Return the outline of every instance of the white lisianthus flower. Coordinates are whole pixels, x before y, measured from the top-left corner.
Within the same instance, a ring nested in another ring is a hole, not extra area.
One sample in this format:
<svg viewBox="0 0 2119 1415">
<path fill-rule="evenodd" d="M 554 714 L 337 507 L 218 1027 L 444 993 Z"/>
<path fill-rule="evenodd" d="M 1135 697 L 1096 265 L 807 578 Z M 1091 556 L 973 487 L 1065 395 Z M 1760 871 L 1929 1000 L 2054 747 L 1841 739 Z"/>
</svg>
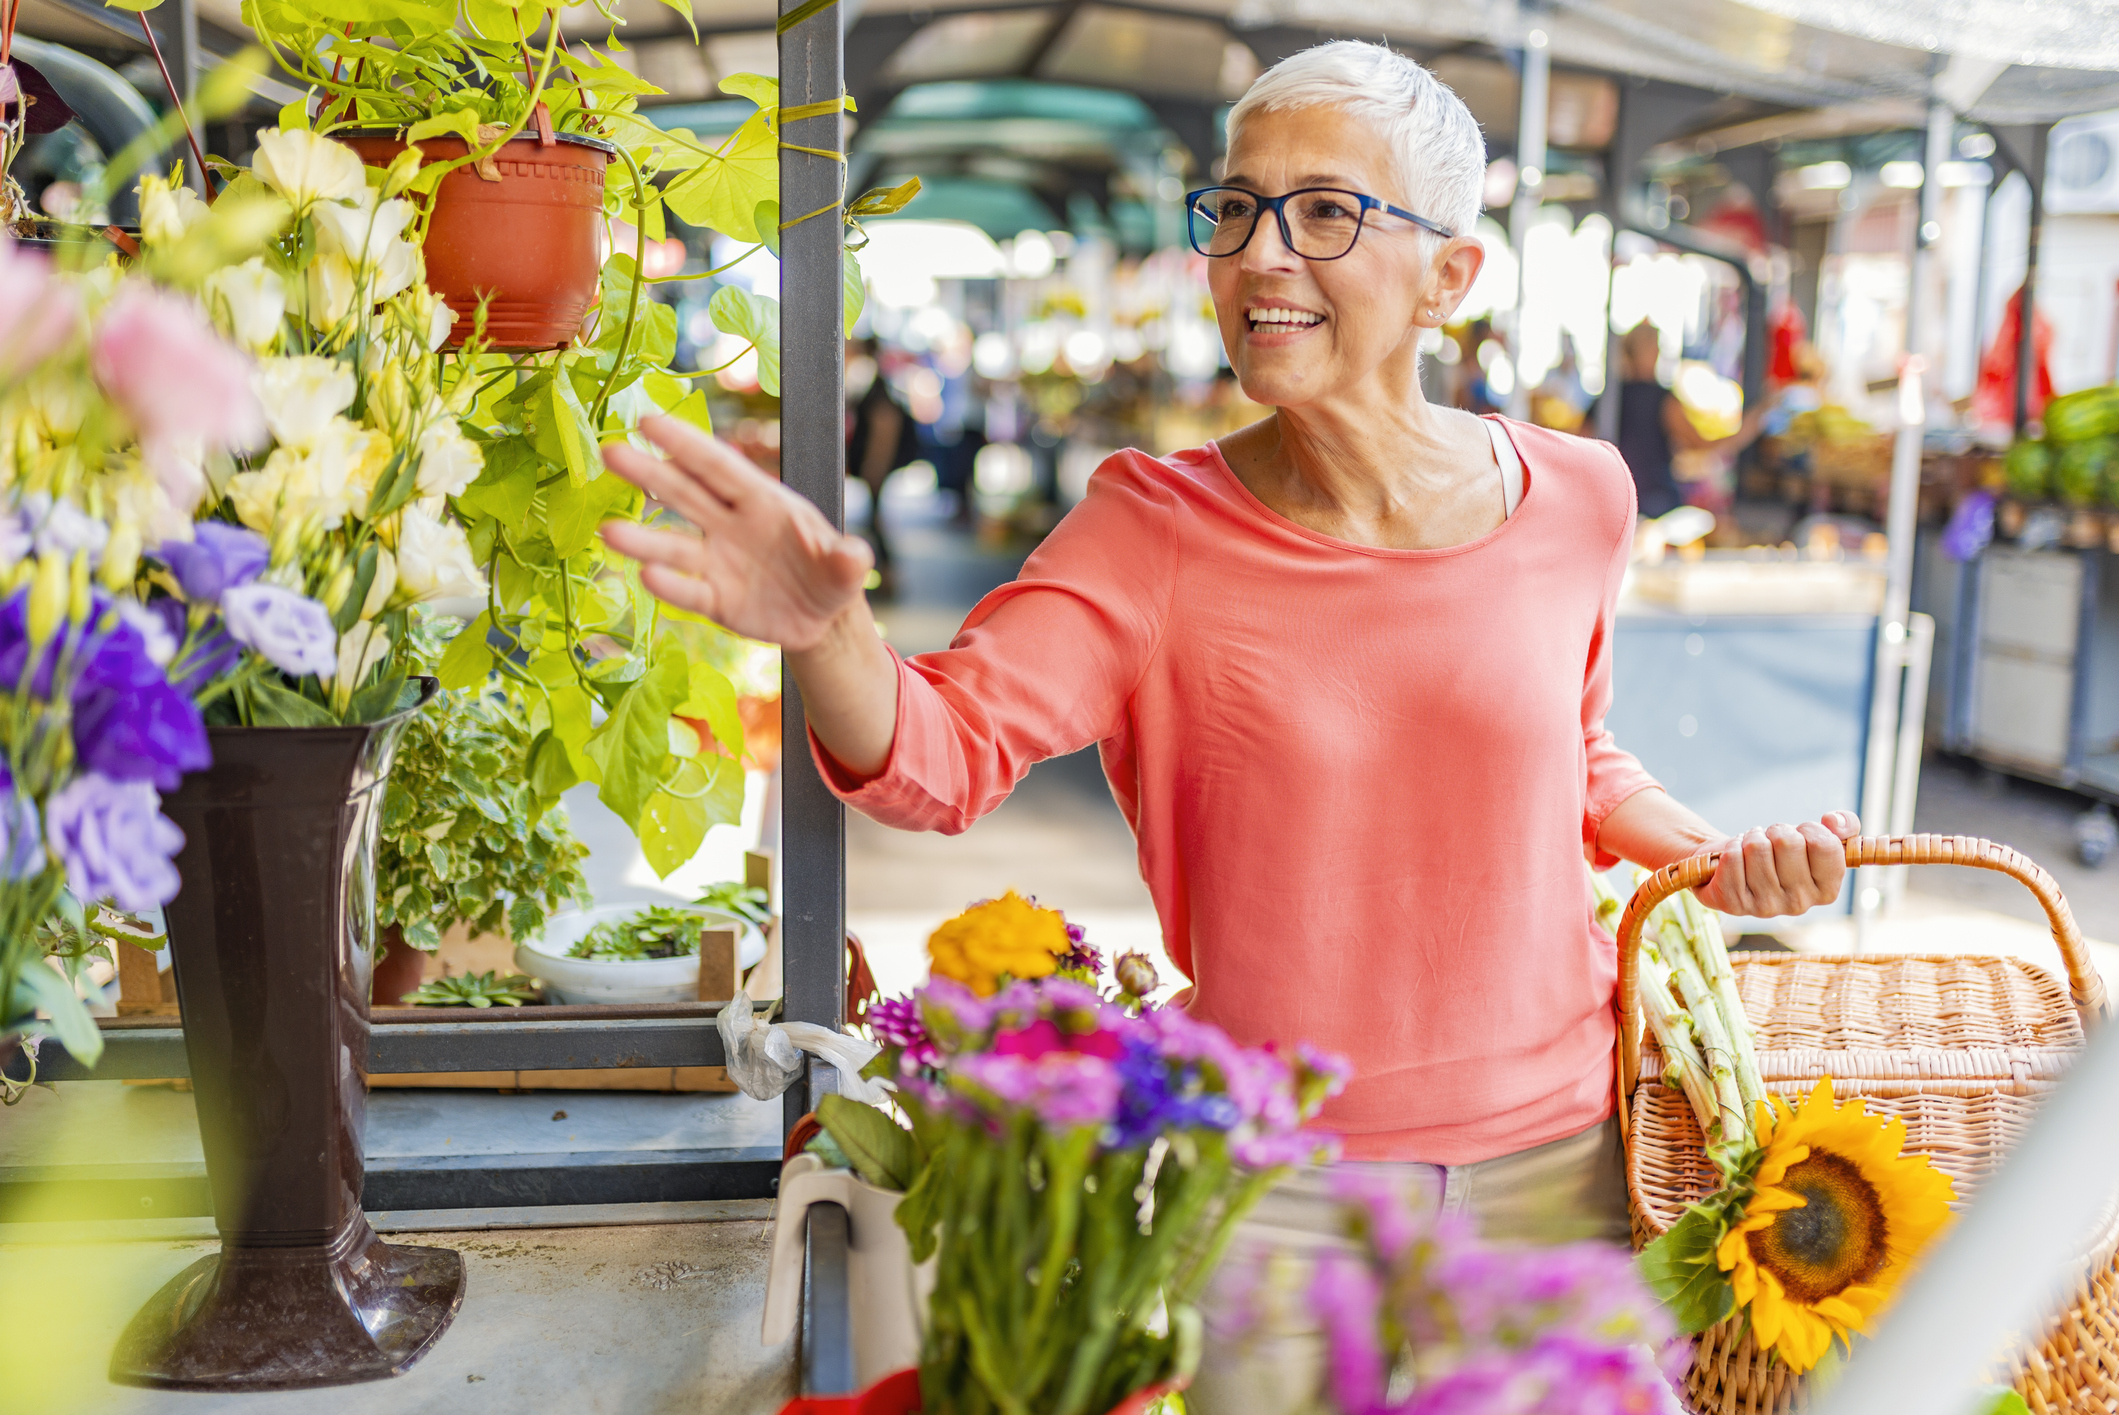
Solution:
<svg viewBox="0 0 2119 1415">
<path fill-rule="evenodd" d="M 150 175 L 143 178 L 138 187 L 142 237 L 150 245 L 173 243 L 209 214 L 210 208 L 189 186 L 176 185 L 163 178 Z"/>
<path fill-rule="evenodd" d="M 319 250 L 345 255 L 358 267 L 373 268 L 380 264 L 387 248 L 393 243 L 403 244 L 402 235 L 416 213 L 410 203 L 401 199 L 375 200 L 373 194 L 364 190 L 351 206 L 335 203 L 320 205 L 311 213 L 316 225 Z"/>
<path fill-rule="evenodd" d="M 377 546 L 378 558 L 375 574 L 358 616 L 361 620 L 373 619 L 388 607 L 396 591 L 398 580 L 395 556 L 388 548 Z"/>
<path fill-rule="evenodd" d="M 429 352 L 439 351 L 452 332 L 459 317 L 443 300 L 436 296 L 429 318 L 426 345 Z"/>
<path fill-rule="evenodd" d="M 346 697 L 365 680 L 369 672 L 388 655 L 390 643 L 388 632 L 382 624 L 364 620 L 358 621 L 340 636 L 337 648 L 337 670 L 327 680 Z"/>
<path fill-rule="evenodd" d="M 334 359 L 311 355 L 262 359 L 251 383 L 263 409 L 268 426 L 281 447 L 305 450 L 317 442 L 354 400 L 358 387 L 351 371 Z"/>
<path fill-rule="evenodd" d="M 337 529 L 354 509 L 365 509 L 373 478 L 364 486 L 361 479 L 378 443 L 383 443 L 387 461 L 387 443 L 341 417 L 332 417 L 306 447 L 278 446 L 260 469 L 232 477 L 228 491 L 241 522 L 267 536 L 286 521 L 305 526 L 313 521 L 325 530 Z"/>
<path fill-rule="evenodd" d="M 459 596 L 484 596 L 486 583 L 473 557 L 462 528 L 453 522 L 436 518 L 416 504 L 404 509 L 396 550 L 398 581 L 402 599 L 412 602 Z"/>
<path fill-rule="evenodd" d="M 252 168 L 256 177 L 288 200 L 301 215 L 320 201 L 362 200 L 368 191 L 363 164 L 357 154 L 344 145 L 302 129 L 268 129 L 259 133 Z"/>
<path fill-rule="evenodd" d="M 239 343 L 257 352 L 271 347 L 278 338 L 286 310 L 286 287 L 278 273 L 268 268 L 260 257 L 253 257 L 239 265 L 226 267 L 213 272 L 204 283 L 209 303 L 220 325 Z"/>
<path fill-rule="evenodd" d="M 309 323 L 318 329 L 327 331 L 336 328 L 352 310 L 356 294 L 357 278 L 353 267 L 344 255 L 330 253 L 317 255 L 305 270 L 305 313 Z"/>
<path fill-rule="evenodd" d="M 436 496 L 452 497 L 460 494 L 474 482 L 482 472 L 483 458 L 480 446 L 464 436 L 455 418 L 445 413 L 428 426 L 419 440 L 418 449 L 420 460 L 416 478 L 416 490 L 421 497 Z"/>
<path fill-rule="evenodd" d="M 347 511 L 361 517 L 365 516 L 377 485 L 390 463 L 393 455 L 392 442 L 386 434 L 357 427 L 348 436 L 348 467 L 346 483 Z"/>
</svg>

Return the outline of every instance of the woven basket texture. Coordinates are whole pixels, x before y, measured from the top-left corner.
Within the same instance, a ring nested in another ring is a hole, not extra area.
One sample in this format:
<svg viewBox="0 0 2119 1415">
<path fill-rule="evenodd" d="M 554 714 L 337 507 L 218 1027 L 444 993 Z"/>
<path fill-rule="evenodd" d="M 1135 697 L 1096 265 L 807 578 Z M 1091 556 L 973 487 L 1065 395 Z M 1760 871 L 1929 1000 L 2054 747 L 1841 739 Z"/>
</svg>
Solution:
<svg viewBox="0 0 2119 1415">
<path fill-rule="evenodd" d="M 1924 1154 L 1953 1180 L 1961 1210 L 2022 1136 L 2042 1095 L 2056 1085 L 2084 1038 L 2082 1018 L 2102 1013 L 2103 990 L 2050 876 L 2014 852 L 1980 841 L 1915 837 L 1849 842 L 1849 863 L 1918 863 L 1937 856 L 2022 877 L 2047 904 L 2075 992 L 2044 969 L 2013 958 L 1959 955 L 1824 957 L 1745 953 L 1731 959 L 1746 1012 L 1755 1025 L 1762 1080 L 1771 1093 L 1797 1099 L 1830 1075 L 1836 1098 L 1864 1097 L 1870 1113 L 1904 1120 L 1909 1152 Z M 2114 1415 L 2119 1406 L 2119 1213 L 2113 1212 L 2085 1248 L 2083 1285 L 2038 1342 L 1997 1354 L 1994 1378 L 2012 1383 L 2038 1415 Z M 1638 1022 L 1622 1042 L 1622 1076 L 1639 1075 L 1627 1109 L 1629 1197 L 1636 1245 L 1651 1242 L 1718 1183 L 1697 1122 L 1682 1094 L 1660 1083 L 1664 1061 L 1651 1036 L 1633 1051 Z M 1687 1403 L 1700 1415 L 1780 1415 L 1802 1404 L 1803 1381 L 1762 1354 L 1734 1317 L 1701 1335 L 1686 1382 Z M 1682 884 L 1675 865 L 1646 881 L 1628 911 L 1621 937 L 1664 896 L 1703 881 L 1710 868 L 1693 865 Z"/>
</svg>

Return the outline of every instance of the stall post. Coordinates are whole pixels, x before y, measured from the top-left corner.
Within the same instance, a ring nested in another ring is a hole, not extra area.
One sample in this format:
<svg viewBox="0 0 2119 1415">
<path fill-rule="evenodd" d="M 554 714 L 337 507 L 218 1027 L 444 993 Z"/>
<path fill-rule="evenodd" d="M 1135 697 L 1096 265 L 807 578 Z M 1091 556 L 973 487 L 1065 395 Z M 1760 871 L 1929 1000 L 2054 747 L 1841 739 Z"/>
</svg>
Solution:
<svg viewBox="0 0 2119 1415">
<path fill-rule="evenodd" d="M 781 462 L 783 483 L 820 507 L 836 527 L 844 524 L 843 209 L 845 169 L 844 153 L 842 18 L 835 0 L 780 0 L 777 26 L 782 114 L 806 110 L 805 116 L 782 120 L 779 153 L 781 248 Z M 845 822 L 843 805 L 828 791 L 806 747 L 807 731 L 798 688 L 789 674 L 783 680 L 782 909 L 785 1017 L 838 1028 L 843 1022 L 845 970 Z M 810 1109 L 836 1073 L 813 1064 L 808 1082 L 790 1087 L 783 1100 L 787 1130 Z"/>
<path fill-rule="evenodd" d="M 1519 11 L 1524 29 L 1517 142 L 1518 179 L 1510 210 L 1510 240 L 1517 267 L 1515 306 L 1510 327 L 1509 359 L 1517 374 L 1507 404 L 1508 415 L 1519 420 L 1528 417 L 1531 395 L 1521 368 L 1526 282 L 1525 258 L 1527 235 L 1540 204 L 1547 154 L 1550 54 L 1545 5 L 1539 0 L 1525 0 Z"/>
<path fill-rule="evenodd" d="M 1908 761 L 1899 739 L 1907 721 L 1918 719 L 1907 707 L 1915 645 L 1909 618 L 1921 460 L 1927 421 L 1924 360 L 1920 352 L 1929 314 L 1926 295 L 1928 271 L 1941 230 L 1941 169 L 1949 154 L 1955 114 L 1939 94 L 1931 94 L 1928 106 L 1921 193 L 1910 267 L 1898 401 L 1899 425 L 1895 439 L 1886 528 L 1889 549 L 1884 604 L 1878 623 L 1870 717 L 1860 808 L 1865 831 L 1880 832 L 1899 828 L 1891 819 L 1894 801 L 1911 801 L 1910 783 L 1893 781 L 1894 772 L 1918 772 L 1918 756 Z M 1874 918 L 1885 901 L 1886 869 L 1870 865 L 1857 872 L 1855 905 L 1857 951 L 1864 951 Z M 1889 882 L 1895 892 L 1903 887 L 1903 868 Z M 1918 689 L 1925 691 L 1925 652 Z"/>
</svg>

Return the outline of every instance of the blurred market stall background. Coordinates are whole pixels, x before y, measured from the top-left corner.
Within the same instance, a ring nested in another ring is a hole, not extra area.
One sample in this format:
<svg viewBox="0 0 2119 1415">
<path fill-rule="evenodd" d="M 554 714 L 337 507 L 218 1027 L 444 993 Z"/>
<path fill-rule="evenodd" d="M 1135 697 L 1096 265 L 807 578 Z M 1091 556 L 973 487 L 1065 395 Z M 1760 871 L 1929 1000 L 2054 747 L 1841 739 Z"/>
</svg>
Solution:
<svg viewBox="0 0 2119 1415">
<path fill-rule="evenodd" d="M 878 615 L 902 652 L 942 646 L 977 596 L 1010 576 L 1114 447 L 1189 447 L 1261 416 L 1226 371 L 1199 258 L 1185 246 L 1183 194 L 1217 174 L 1229 104 L 1264 66 L 1332 36 L 1378 37 L 1420 57 L 1465 98 L 1488 137 L 1486 269 L 1454 325 L 1432 338 L 1425 383 L 1436 400 L 1617 440 L 1625 398 L 1675 399 L 1692 430 L 1670 458 L 1676 514 L 1644 527 L 1620 640 L 1616 730 L 1672 788 L 1730 830 L 1858 802 L 1872 830 L 1962 830 L 2007 838 L 2062 870 L 2094 935 L 2119 938 L 2119 891 L 2091 872 L 2119 835 L 2103 802 L 2119 794 L 2119 585 L 2103 573 L 2119 535 L 2119 397 L 2074 396 L 2044 441 L 2047 400 L 2112 384 L 2119 358 L 2119 41 L 2052 8 L 1717 0 L 1438 4 L 1287 0 L 926 5 L 845 3 L 847 89 L 856 102 L 848 190 L 921 180 L 911 205 L 867 224 L 866 303 L 847 350 L 850 519 L 879 544 Z M 901 837 L 856 818 L 849 825 L 851 924 L 869 940 L 885 990 L 914 980 L 924 931 L 971 896 L 1008 880 L 1089 920 L 1107 943 L 1152 946 L 1155 928 L 1123 825 L 1089 755 L 1040 767 L 997 814 L 957 839 Z M 62 84 L 80 118 L 35 142 L 14 170 L 40 206 L 59 213 L 164 100 L 135 16 L 84 0 L 24 0 L 22 53 Z M 760 0 L 694 0 L 695 40 L 677 6 L 625 0 L 622 66 L 664 92 L 645 100 L 657 125 L 720 141 L 755 110 L 718 87 L 729 74 L 774 69 L 773 6 Z M 778 464 L 778 410 L 741 338 L 716 331 L 707 304 L 722 285 L 777 293 L 779 268 L 674 225 L 647 250 L 655 296 L 676 308 L 682 366 L 708 371 L 716 427 L 767 468 Z M 756 772 L 744 826 L 717 827 L 699 861 L 661 882 L 589 798 L 575 806 L 604 899 L 686 895 L 774 836 L 770 777 Z M 1900 941 L 1968 908 L 2018 909 L 2007 892 L 1947 897 L 1880 876 L 1851 892 L 1852 917 L 1802 920 L 1781 941 Z M 188 0 L 149 17 L 181 88 L 248 41 L 236 0 Z M 211 130 L 207 146 L 238 160 L 294 90 L 267 78 L 250 113 Z M 561 28 L 585 41 L 607 24 L 584 5 Z M 1621 343 L 1640 325 L 1631 394 Z"/>
</svg>

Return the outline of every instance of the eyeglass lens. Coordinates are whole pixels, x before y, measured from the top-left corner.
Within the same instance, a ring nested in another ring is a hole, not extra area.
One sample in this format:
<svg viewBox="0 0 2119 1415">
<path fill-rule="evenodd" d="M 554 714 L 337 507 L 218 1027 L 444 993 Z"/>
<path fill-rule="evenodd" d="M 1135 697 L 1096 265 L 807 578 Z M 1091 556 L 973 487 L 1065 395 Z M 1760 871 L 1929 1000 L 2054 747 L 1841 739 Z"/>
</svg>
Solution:
<svg viewBox="0 0 2119 1415">
<path fill-rule="evenodd" d="M 1282 206 L 1291 247 L 1296 255 L 1310 259 L 1337 259 L 1352 249 L 1362 223 L 1362 206 L 1355 193 L 1313 189 L 1291 195 Z M 1240 189 L 1223 187 L 1202 192 L 1190 206 L 1190 238 L 1195 249 L 1208 256 L 1231 255 L 1244 247 L 1265 210 L 1258 196 Z"/>
</svg>

